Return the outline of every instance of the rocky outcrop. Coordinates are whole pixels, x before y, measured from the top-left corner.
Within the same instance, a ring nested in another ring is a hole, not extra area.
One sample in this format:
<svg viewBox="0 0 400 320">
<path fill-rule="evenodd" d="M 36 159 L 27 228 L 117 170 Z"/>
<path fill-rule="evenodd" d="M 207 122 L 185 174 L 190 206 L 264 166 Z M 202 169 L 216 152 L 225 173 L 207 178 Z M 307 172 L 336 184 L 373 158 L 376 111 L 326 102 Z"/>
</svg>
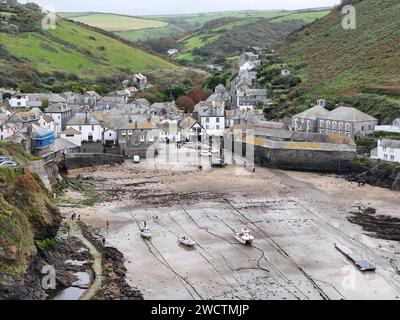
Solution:
<svg viewBox="0 0 400 320">
<path fill-rule="evenodd" d="M 143 300 L 143 295 L 138 289 L 130 287 L 126 280 L 126 274 L 127 270 L 124 264 L 125 260 L 123 254 L 113 247 L 105 247 L 100 243 L 101 236 L 96 231 L 82 223 L 81 224 L 81 228 L 84 235 L 103 255 L 103 265 L 106 277 L 96 297 L 100 299 L 113 300 Z"/>
<path fill-rule="evenodd" d="M 22 276 L 14 275 L 7 273 L 0 273 L 0 300 L 44 300 L 49 298 L 54 292 L 51 290 L 44 290 L 41 284 L 43 276 L 42 271 L 43 266 L 49 265 L 54 266 L 56 273 L 56 291 L 71 286 L 77 279 L 74 273 L 86 271 L 91 266 L 87 265 L 81 265 L 66 264 L 65 261 L 70 260 L 85 261 L 90 261 L 91 257 L 88 250 L 82 250 L 82 244 L 74 238 L 67 241 L 59 241 L 47 248 L 38 248 L 36 255 L 32 256 L 28 269 Z"/>
<path fill-rule="evenodd" d="M 360 159 L 352 163 L 350 172 L 347 176 L 347 180 L 363 184 L 367 184 L 380 187 L 391 189 L 395 191 L 400 191 L 400 165 L 395 163 L 379 162 L 370 159 L 364 158 L 365 159 Z"/>
</svg>

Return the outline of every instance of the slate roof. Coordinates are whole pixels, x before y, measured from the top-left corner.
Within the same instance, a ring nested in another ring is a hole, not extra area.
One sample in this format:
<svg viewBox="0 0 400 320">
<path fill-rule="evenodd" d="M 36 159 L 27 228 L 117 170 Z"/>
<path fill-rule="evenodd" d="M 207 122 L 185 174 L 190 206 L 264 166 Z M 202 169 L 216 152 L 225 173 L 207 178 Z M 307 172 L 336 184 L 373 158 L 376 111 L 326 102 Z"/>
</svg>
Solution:
<svg viewBox="0 0 400 320">
<path fill-rule="evenodd" d="M 180 124 L 180 127 L 184 130 L 188 130 L 192 128 L 196 123 L 199 123 L 196 120 L 191 117 L 189 117 L 185 118 Z"/>
<path fill-rule="evenodd" d="M 60 134 L 73 135 L 81 134 L 81 132 L 71 127 L 69 128 L 68 128 Z"/>
<path fill-rule="evenodd" d="M 341 106 L 330 112 L 324 116 L 322 116 L 322 118 L 331 120 L 344 121 L 358 122 L 365 121 L 377 121 L 377 119 L 365 113 L 360 111 L 356 108 L 350 107 Z"/>
<path fill-rule="evenodd" d="M 328 110 L 324 108 L 319 106 L 315 106 L 315 107 L 305 110 L 305 111 L 294 116 L 293 118 L 304 118 L 316 120 L 316 119 L 321 117 L 325 117 L 329 112 Z"/>
<path fill-rule="evenodd" d="M 99 121 L 96 120 L 92 114 L 88 113 L 76 113 L 67 123 L 67 125 L 71 126 L 72 125 L 100 125 Z"/>
<path fill-rule="evenodd" d="M 391 148 L 400 149 L 400 140 L 383 139 L 380 142 L 380 146 L 388 147 Z"/>
</svg>

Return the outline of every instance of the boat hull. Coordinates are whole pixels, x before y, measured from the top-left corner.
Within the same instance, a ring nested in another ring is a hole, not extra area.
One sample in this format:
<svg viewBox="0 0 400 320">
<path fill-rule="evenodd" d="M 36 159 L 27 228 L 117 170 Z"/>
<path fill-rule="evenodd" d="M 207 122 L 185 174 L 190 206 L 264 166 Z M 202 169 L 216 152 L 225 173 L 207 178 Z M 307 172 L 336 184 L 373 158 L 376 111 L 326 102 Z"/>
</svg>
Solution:
<svg viewBox="0 0 400 320">
<path fill-rule="evenodd" d="M 250 245 L 254 242 L 253 241 L 252 239 L 247 239 L 249 240 L 244 239 L 240 236 L 239 235 L 235 235 L 234 238 L 241 243 L 245 245 Z"/>
</svg>

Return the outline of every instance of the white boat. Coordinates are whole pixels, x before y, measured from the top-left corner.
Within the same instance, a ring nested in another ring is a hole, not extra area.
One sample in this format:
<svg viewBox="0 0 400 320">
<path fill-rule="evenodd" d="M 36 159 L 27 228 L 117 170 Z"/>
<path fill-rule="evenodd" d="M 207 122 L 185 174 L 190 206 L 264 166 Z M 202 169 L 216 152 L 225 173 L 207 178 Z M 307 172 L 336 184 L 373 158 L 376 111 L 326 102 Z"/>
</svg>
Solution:
<svg viewBox="0 0 400 320">
<path fill-rule="evenodd" d="M 245 244 L 249 244 L 251 245 L 255 238 L 250 234 L 250 230 L 246 229 L 242 229 L 241 232 L 235 233 L 234 238 L 240 242 L 240 243 Z"/>
<path fill-rule="evenodd" d="M 178 240 L 179 243 L 189 247 L 194 247 L 196 243 L 189 237 L 187 236 L 182 236 L 184 237 L 180 237 Z"/>
<path fill-rule="evenodd" d="M 150 239 L 152 237 L 152 233 L 150 229 L 146 228 L 142 229 L 141 230 L 141 237 L 145 238 L 146 239 Z"/>
</svg>

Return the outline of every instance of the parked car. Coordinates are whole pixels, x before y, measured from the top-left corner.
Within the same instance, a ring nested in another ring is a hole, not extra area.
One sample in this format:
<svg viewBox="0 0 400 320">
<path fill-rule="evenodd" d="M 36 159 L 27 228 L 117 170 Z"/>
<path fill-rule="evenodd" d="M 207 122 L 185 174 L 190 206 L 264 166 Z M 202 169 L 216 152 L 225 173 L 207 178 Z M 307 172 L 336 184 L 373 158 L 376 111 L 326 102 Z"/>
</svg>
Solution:
<svg viewBox="0 0 400 320">
<path fill-rule="evenodd" d="M 0 163 L 0 167 L 17 167 L 17 164 L 15 162 L 11 161 L 5 161 Z"/>
<path fill-rule="evenodd" d="M 2 155 L 0 155 L 0 163 L 4 162 L 5 161 L 12 161 L 12 158 L 8 156 Z"/>
<path fill-rule="evenodd" d="M 133 162 L 136 163 L 140 163 L 140 156 L 138 155 L 134 155 L 133 158 Z"/>
<path fill-rule="evenodd" d="M 215 159 L 217 160 L 213 160 L 211 164 L 212 167 L 215 168 L 224 168 L 226 167 L 226 163 L 221 159 Z"/>
<path fill-rule="evenodd" d="M 201 156 L 207 157 L 211 157 L 213 155 L 208 151 L 204 150 L 201 152 Z"/>
</svg>

